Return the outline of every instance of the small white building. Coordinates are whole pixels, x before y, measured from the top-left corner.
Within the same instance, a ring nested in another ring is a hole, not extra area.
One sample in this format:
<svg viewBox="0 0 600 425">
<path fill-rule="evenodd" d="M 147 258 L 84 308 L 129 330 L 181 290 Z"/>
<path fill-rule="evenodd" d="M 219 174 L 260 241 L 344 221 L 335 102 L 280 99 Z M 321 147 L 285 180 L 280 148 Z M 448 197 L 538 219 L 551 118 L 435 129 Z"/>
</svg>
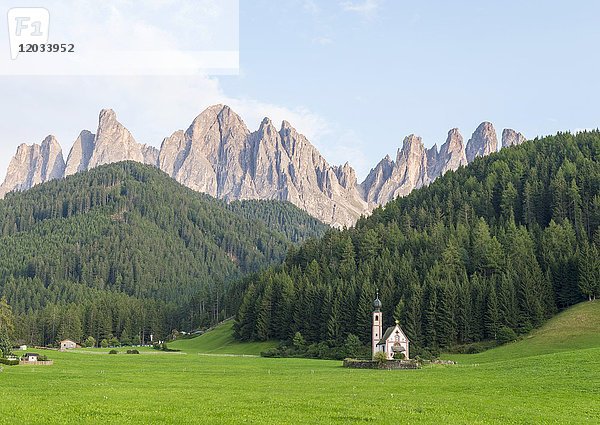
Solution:
<svg viewBox="0 0 600 425">
<path fill-rule="evenodd" d="M 23 359 L 24 361 L 32 363 L 33 362 L 37 362 L 39 357 L 39 354 L 35 353 L 25 353 L 23 357 Z"/>
<path fill-rule="evenodd" d="M 377 295 L 377 297 L 373 304 L 374 308 L 372 330 L 372 354 L 374 357 L 377 352 L 384 352 L 388 360 L 393 360 L 396 353 L 402 353 L 404 359 L 409 359 L 409 340 L 401 328 L 398 321 L 395 322 L 395 326 L 388 327 L 383 333 L 383 315 L 381 311 L 382 304 Z"/>
<path fill-rule="evenodd" d="M 65 339 L 65 340 L 60 341 L 60 350 L 73 349 L 78 347 L 77 343 L 69 339 Z"/>
</svg>

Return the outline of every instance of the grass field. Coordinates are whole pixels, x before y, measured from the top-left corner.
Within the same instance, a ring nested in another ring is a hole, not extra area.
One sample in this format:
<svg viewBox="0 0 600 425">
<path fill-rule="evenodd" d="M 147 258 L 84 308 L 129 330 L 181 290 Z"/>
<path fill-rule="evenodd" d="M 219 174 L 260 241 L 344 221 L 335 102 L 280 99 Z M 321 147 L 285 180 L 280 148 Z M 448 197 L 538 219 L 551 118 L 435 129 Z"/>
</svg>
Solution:
<svg viewBox="0 0 600 425">
<path fill-rule="evenodd" d="M 245 343 L 241 344 L 233 338 L 232 332 L 233 320 L 226 322 L 207 333 L 198 337 L 191 339 L 185 339 L 168 344 L 170 348 L 177 349 L 190 353 L 221 354 L 252 355 L 259 355 L 261 351 L 277 346 L 277 342 L 261 342 Z"/>
<path fill-rule="evenodd" d="M 80 423 L 267 423 L 271 424 L 332 423 L 457 423 L 461 424 L 484 423 L 512 424 L 565 423 L 600 423 L 600 302 L 580 304 L 556 317 L 528 338 L 481 354 L 449 356 L 461 362 L 455 366 L 435 366 L 412 371 L 355 370 L 341 368 L 341 362 L 298 359 L 274 359 L 239 356 L 208 355 L 203 353 L 256 354 L 264 345 L 241 345 L 228 338 L 227 325 L 196 339 L 177 342 L 173 346 L 186 351 L 168 354 L 144 349 L 140 355 L 108 355 L 106 350 L 81 350 L 65 353 L 47 352 L 56 361 L 52 367 L 26 366 L 5 367 L 0 376 L 0 423 L 40 424 L 73 422 Z"/>
</svg>

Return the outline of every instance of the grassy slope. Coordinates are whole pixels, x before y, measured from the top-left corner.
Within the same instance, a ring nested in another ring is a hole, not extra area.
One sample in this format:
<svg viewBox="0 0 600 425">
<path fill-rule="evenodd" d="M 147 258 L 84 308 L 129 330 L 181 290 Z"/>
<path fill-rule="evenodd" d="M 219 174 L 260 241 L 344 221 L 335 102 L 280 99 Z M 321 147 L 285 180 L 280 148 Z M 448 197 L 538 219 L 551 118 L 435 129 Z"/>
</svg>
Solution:
<svg viewBox="0 0 600 425">
<path fill-rule="evenodd" d="M 341 362 L 300 359 L 273 359 L 246 357 L 200 356 L 193 353 L 212 347 L 217 350 L 227 329 L 224 325 L 211 335 L 177 343 L 190 346 L 188 354 L 144 351 L 138 356 L 49 352 L 56 363 L 51 367 L 7 366 L 0 375 L 0 423 L 65 423 L 65 418 L 78 423 L 264 423 L 271 424 L 324 423 L 432 423 L 495 423 L 502 424 L 541 423 L 600 423 L 600 346 L 596 329 L 600 320 L 600 302 L 582 304 L 563 313 L 528 339 L 478 355 L 462 357 L 458 366 L 433 366 L 414 371 L 387 371 L 346 369 L 339 366 Z M 550 329 L 557 329 L 556 338 L 550 336 Z M 565 345 L 569 340 L 575 341 L 573 346 Z"/>
<path fill-rule="evenodd" d="M 259 355 L 261 351 L 264 351 L 277 345 L 277 342 L 268 341 L 266 342 L 254 342 L 242 343 L 233 339 L 232 332 L 233 320 L 224 323 L 207 333 L 195 338 L 176 341 L 169 344 L 170 348 L 177 349 L 191 353 L 221 354 L 252 355 Z"/>
<path fill-rule="evenodd" d="M 448 355 L 445 357 L 457 360 L 461 363 L 474 363 L 495 362 L 520 358 L 584 349 L 592 347 L 600 347 L 600 301 L 591 303 L 584 302 L 562 312 L 551 319 L 539 329 L 535 330 L 523 339 L 485 352 L 473 355 Z"/>
</svg>

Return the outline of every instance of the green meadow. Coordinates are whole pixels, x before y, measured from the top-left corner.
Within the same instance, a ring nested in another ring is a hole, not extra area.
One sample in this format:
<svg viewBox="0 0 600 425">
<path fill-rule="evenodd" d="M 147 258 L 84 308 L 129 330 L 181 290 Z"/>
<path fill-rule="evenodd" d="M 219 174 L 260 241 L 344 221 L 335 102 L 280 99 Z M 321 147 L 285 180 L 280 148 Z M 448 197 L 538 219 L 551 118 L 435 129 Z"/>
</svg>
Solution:
<svg viewBox="0 0 600 425">
<path fill-rule="evenodd" d="M 233 320 L 229 320 L 221 325 L 206 333 L 196 338 L 179 340 L 169 344 L 169 348 L 176 349 L 189 353 L 218 354 L 253 355 L 257 355 L 261 352 L 278 345 L 276 341 L 240 343 L 233 338 Z"/>
<path fill-rule="evenodd" d="M 5 366 L 0 375 L 0 422 L 13 424 L 92 423 L 236 423 L 298 424 L 305 423 L 399 423 L 464 424 L 491 423 L 506 424 L 571 423 L 600 423 L 600 302 L 582 303 L 562 313 L 524 339 L 480 354 L 447 356 L 460 362 L 453 366 L 429 366 L 419 370 L 399 371 L 355 370 L 342 368 L 339 361 L 261 358 L 252 356 L 271 344 L 239 344 L 232 339 L 228 323 L 200 337 L 170 344 L 182 352 L 172 353 L 143 349 L 140 355 L 107 354 L 108 350 L 84 349 L 62 353 L 51 351 L 46 352 L 55 362 L 53 366 Z"/>
</svg>

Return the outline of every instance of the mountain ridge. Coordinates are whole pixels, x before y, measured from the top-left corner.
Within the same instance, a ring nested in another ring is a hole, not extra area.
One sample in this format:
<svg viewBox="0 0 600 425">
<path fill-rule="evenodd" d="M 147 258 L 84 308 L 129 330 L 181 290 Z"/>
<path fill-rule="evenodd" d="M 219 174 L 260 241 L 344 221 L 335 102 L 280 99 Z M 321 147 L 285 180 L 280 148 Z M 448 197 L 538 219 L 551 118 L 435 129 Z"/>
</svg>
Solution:
<svg viewBox="0 0 600 425">
<path fill-rule="evenodd" d="M 62 325 L 58 325 L 49 333 L 43 331 L 30 333 L 26 325 L 17 327 L 17 337 L 34 345 L 48 344 L 64 338 L 81 339 L 85 334 L 99 338 L 97 330 L 106 324 L 102 338 L 109 338 L 117 329 L 130 337 L 153 333 L 165 338 L 172 329 L 192 329 L 219 321 L 231 314 L 221 308 L 238 279 L 272 264 L 279 263 L 293 243 L 322 235 L 328 229 L 325 225 L 290 203 L 258 200 L 226 202 L 183 186 L 155 167 L 130 161 L 101 165 L 91 170 L 36 186 L 29 191 L 13 193 L 0 203 L 0 292 L 25 323 L 39 323 L 53 309 L 60 309 Z M 112 318 L 120 323 L 113 328 Z"/>
<path fill-rule="evenodd" d="M 451 129 L 445 142 L 438 152 L 437 145 L 427 149 L 419 136 L 412 134 L 406 137 L 393 162 L 387 154 L 370 172 L 362 183 L 358 183 L 355 170 L 347 162 L 343 165 L 330 165 L 310 141 L 285 120 L 278 130 L 269 118 L 263 119 L 257 131 L 250 131 L 240 116 L 226 105 L 218 104 L 209 107 L 199 114 L 186 130 L 178 130 L 163 139 L 160 149 L 137 142 L 131 133 L 118 120 L 115 112 L 109 108 L 100 111 L 96 134 L 83 129 L 73 144 L 65 161 L 59 144 L 53 136 L 48 136 L 41 144 L 21 145 L 9 165 L 4 183 L 0 187 L 0 198 L 10 191 L 28 189 L 37 184 L 94 168 L 100 165 L 130 160 L 157 167 L 182 184 L 194 190 L 228 201 L 251 199 L 271 199 L 291 202 L 323 222 L 336 227 L 352 226 L 359 217 L 370 214 L 375 207 L 380 206 L 399 196 L 405 196 L 414 189 L 427 185 L 441 175 L 497 150 L 498 143 L 495 129 L 490 122 L 482 122 L 465 145 L 458 129 Z M 526 137 L 512 129 L 504 129 L 502 133 L 502 146 L 513 146 L 524 142 Z M 48 163 L 53 167 L 48 172 Z"/>
</svg>

